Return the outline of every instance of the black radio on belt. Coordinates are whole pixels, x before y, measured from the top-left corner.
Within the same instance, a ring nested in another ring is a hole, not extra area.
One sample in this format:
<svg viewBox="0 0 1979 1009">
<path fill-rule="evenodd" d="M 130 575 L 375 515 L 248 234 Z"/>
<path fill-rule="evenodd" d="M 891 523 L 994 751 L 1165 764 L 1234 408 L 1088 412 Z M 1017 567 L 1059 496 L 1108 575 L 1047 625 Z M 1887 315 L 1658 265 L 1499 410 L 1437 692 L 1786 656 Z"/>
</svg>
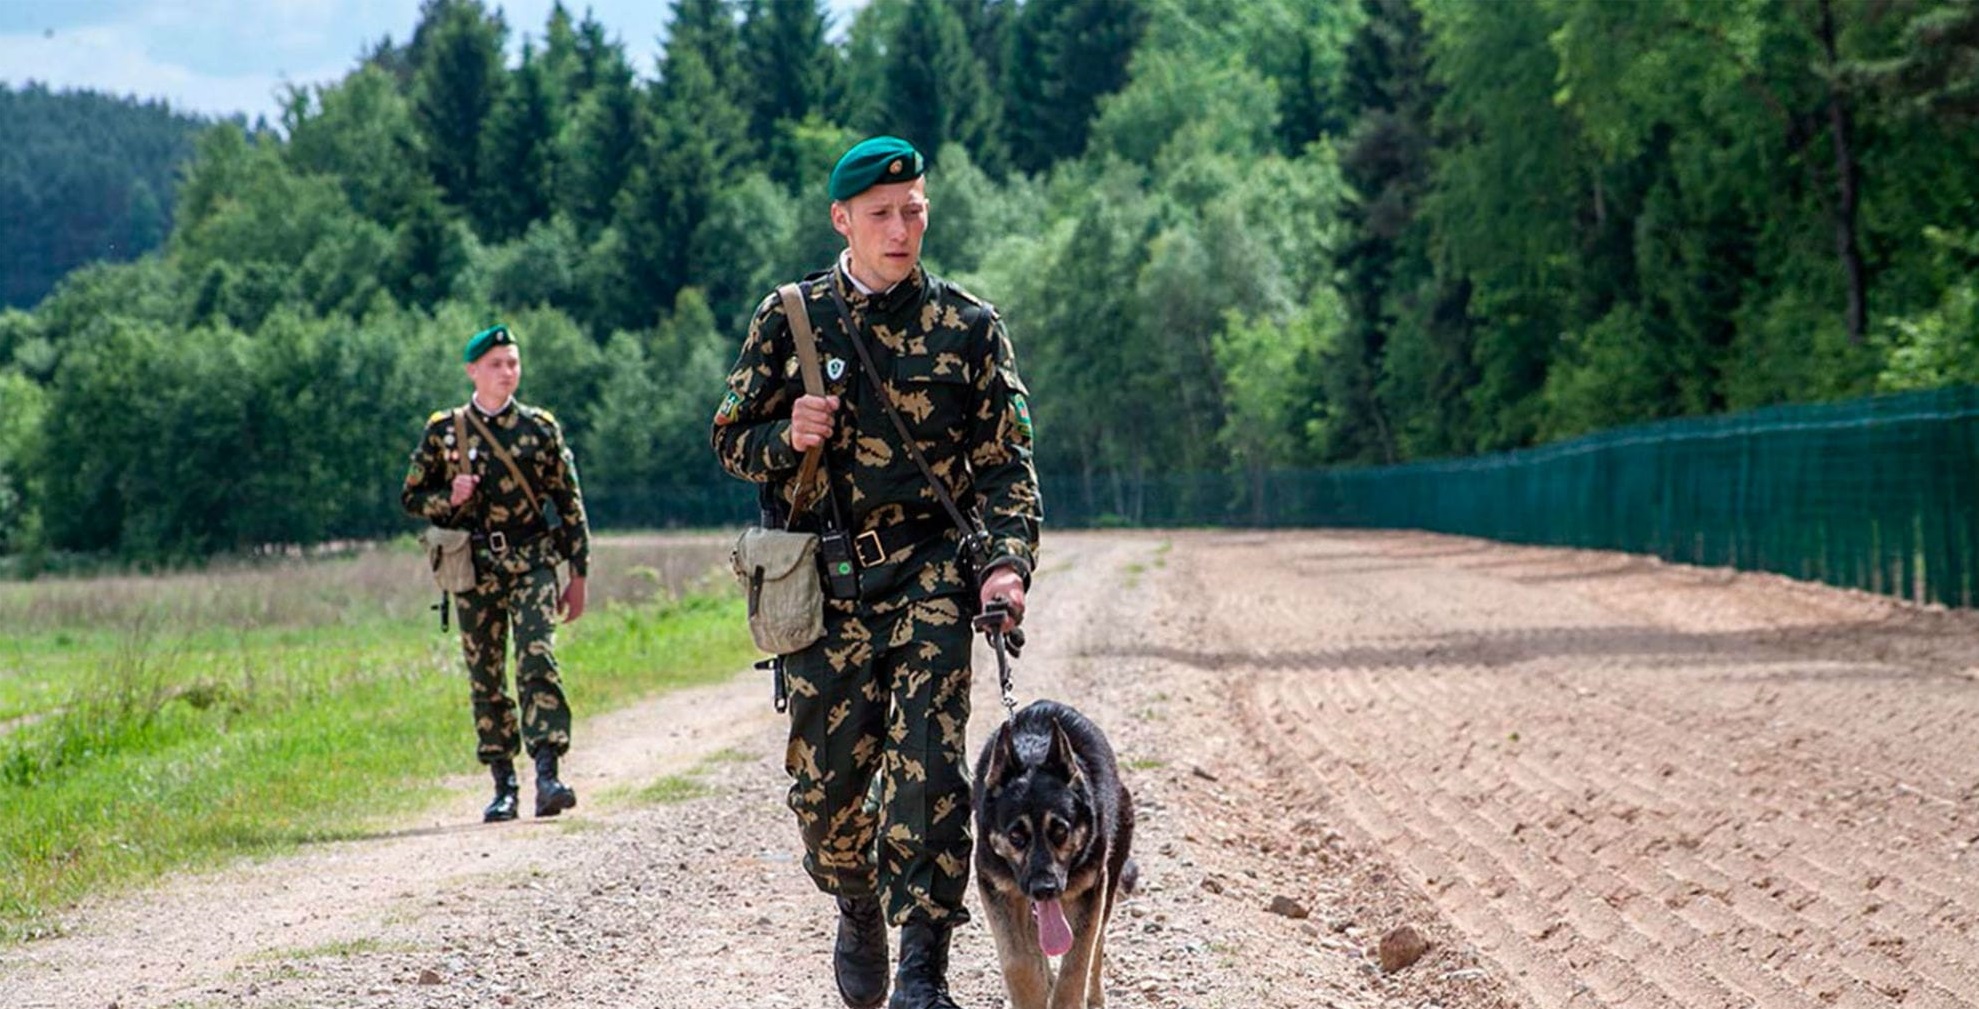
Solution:
<svg viewBox="0 0 1979 1009">
<path fill-rule="evenodd" d="M 830 529 L 821 533 L 819 539 L 819 556 L 824 575 L 827 594 L 832 598 L 842 600 L 857 599 L 859 594 L 858 581 L 851 534 L 843 529 Z"/>
</svg>

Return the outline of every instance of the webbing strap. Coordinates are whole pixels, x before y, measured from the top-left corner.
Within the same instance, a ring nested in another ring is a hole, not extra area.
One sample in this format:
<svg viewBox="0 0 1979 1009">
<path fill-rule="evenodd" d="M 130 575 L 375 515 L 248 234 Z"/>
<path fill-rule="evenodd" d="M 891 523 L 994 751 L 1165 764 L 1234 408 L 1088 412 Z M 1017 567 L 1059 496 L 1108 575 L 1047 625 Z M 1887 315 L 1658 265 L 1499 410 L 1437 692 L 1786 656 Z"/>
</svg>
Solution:
<svg viewBox="0 0 1979 1009">
<path fill-rule="evenodd" d="M 793 283 L 781 285 L 778 290 L 792 337 L 805 390 L 808 395 L 824 396 L 825 389 L 817 355 L 816 340 L 799 286 Z M 822 441 L 804 453 L 793 494 L 787 528 L 794 529 L 799 519 L 815 500 L 814 494 L 824 446 Z"/>
</svg>

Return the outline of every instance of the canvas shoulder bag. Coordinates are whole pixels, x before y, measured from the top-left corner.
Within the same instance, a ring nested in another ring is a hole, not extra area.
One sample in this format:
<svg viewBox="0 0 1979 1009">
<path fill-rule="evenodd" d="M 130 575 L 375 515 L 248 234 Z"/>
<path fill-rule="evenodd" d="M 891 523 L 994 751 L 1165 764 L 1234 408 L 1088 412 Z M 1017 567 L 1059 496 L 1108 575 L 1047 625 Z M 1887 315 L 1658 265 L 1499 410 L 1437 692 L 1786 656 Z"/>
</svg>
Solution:
<svg viewBox="0 0 1979 1009">
<path fill-rule="evenodd" d="M 786 529 L 751 527 L 742 533 L 731 554 L 731 567 L 747 595 L 749 627 L 755 644 L 766 653 L 779 656 L 801 651 L 823 636 L 824 595 L 818 567 L 819 535 L 792 529 L 815 499 L 823 447 L 819 445 L 807 450 L 801 462 Z M 807 395 L 824 395 L 824 385 L 818 361 L 815 337 L 798 284 L 788 284 L 778 287 Z"/>
<path fill-rule="evenodd" d="M 420 533 L 419 539 L 438 587 L 445 593 L 460 593 L 472 590 L 478 582 L 472 555 L 469 531 L 430 525 Z M 462 416 L 464 408 L 456 408 L 453 413 L 456 446 L 465 445 L 465 437 Z M 449 462 L 450 475 L 459 475 L 458 459 Z"/>
</svg>

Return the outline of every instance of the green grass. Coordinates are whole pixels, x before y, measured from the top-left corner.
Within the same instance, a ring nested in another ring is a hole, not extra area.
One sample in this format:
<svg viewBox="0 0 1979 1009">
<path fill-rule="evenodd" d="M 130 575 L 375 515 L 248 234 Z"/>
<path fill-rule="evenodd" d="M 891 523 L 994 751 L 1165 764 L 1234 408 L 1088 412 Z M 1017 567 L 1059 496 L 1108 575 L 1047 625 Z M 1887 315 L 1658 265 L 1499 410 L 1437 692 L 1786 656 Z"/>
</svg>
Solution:
<svg viewBox="0 0 1979 1009">
<path fill-rule="evenodd" d="M 1130 562 L 1123 566 L 1122 571 L 1125 576 L 1124 581 L 1124 587 L 1131 590 L 1137 587 L 1141 577 L 1147 569 L 1146 565 L 1139 562 Z"/>
<path fill-rule="evenodd" d="M 0 629 L 0 829 L 0 942 L 51 934 L 59 911 L 82 896 L 143 883 L 169 871 L 282 852 L 304 843 L 362 836 L 433 797 L 442 776 L 474 770 L 472 728 L 457 636 L 439 634 L 423 588 L 396 589 L 360 604 L 335 605 L 371 575 L 330 564 L 299 565 L 282 580 L 174 577 L 154 580 L 151 605 L 127 583 L 128 607 L 62 609 Z M 658 692 L 727 678 L 753 658 L 739 599 L 729 590 L 707 587 L 672 597 L 678 583 L 642 598 L 597 598 L 582 621 L 559 630 L 559 652 L 567 692 L 582 718 Z M 0 597 L 0 620 L 34 600 L 10 585 Z M 204 607 L 186 602 L 188 584 L 208 591 Z M 254 617 L 257 593 L 269 617 Z"/>
<path fill-rule="evenodd" d="M 688 801 L 713 794 L 713 789 L 699 777 L 690 774 L 665 776 L 640 789 L 636 794 L 638 801 L 654 804 L 670 804 Z"/>
<path fill-rule="evenodd" d="M 638 789 L 626 787 L 615 789 L 606 796 L 608 800 L 638 804 L 670 804 L 689 801 L 715 794 L 715 789 L 703 777 L 708 771 L 721 764 L 754 761 L 758 756 L 730 747 L 706 755 L 695 768 L 685 773 L 664 776 Z"/>
</svg>

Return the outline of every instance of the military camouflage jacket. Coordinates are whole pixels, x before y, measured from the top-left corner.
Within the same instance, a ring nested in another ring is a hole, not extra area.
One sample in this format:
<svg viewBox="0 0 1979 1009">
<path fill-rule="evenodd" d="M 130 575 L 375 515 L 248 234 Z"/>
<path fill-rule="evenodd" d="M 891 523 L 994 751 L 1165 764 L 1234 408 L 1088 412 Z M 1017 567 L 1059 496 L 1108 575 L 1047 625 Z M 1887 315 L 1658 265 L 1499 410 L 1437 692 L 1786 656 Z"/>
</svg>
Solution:
<svg viewBox="0 0 1979 1009">
<path fill-rule="evenodd" d="M 500 458 L 489 449 L 472 421 L 464 422 L 466 444 L 457 444 L 452 409 L 432 413 L 418 447 L 414 450 L 401 493 L 402 508 L 411 516 L 428 519 L 440 526 L 480 531 L 501 530 L 509 537 L 525 536 L 543 526 L 527 495 Z M 544 509 L 557 517 L 551 539 L 576 575 L 587 575 L 589 556 L 588 529 L 576 467 L 557 420 L 549 411 L 513 401 L 499 415 L 480 417 L 530 481 Z M 473 496 L 458 509 L 449 504 L 455 470 L 482 477 Z"/>
<path fill-rule="evenodd" d="M 969 590 L 956 564 L 957 537 L 935 493 L 908 452 L 865 375 L 829 293 L 837 284 L 891 397 L 928 462 L 964 511 L 979 510 L 992 540 L 986 568 L 1011 565 L 1028 581 L 1036 555 L 1041 511 L 1032 457 L 1032 420 L 1010 341 L 992 306 L 919 269 L 889 292 L 865 296 L 836 269 L 806 277 L 802 284 L 828 393 L 842 399 L 824 461 L 847 528 L 857 533 L 913 522 L 950 532 L 893 553 L 860 573 L 861 599 L 891 605 Z M 757 309 L 712 427 L 713 446 L 727 472 L 767 486 L 777 501 L 789 502 L 802 456 L 787 441 L 792 403 L 804 390 L 781 299 L 773 292 Z"/>
</svg>

